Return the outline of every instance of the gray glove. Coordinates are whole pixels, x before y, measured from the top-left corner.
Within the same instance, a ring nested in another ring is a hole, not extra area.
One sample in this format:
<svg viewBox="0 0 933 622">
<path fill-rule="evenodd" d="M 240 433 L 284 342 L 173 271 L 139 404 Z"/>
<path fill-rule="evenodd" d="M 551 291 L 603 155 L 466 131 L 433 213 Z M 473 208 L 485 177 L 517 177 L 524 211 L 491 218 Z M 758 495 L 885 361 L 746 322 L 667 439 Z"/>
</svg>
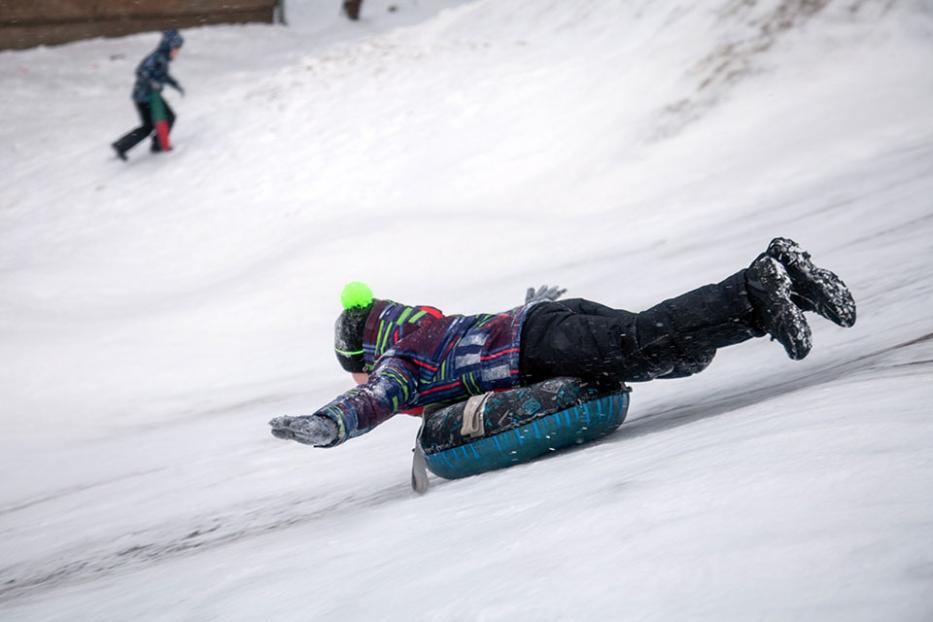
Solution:
<svg viewBox="0 0 933 622">
<path fill-rule="evenodd" d="M 542 285 L 536 291 L 533 287 L 526 290 L 525 303 L 526 305 L 534 302 L 547 301 L 555 301 L 568 290 L 556 286 L 552 286 Z"/>
<path fill-rule="evenodd" d="M 318 415 L 292 417 L 288 416 L 277 417 L 269 421 L 272 434 L 278 438 L 296 441 L 303 444 L 318 446 L 326 446 L 332 444 L 337 438 L 337 427 L 334 421 L 327 417 Z"/>
</svg>

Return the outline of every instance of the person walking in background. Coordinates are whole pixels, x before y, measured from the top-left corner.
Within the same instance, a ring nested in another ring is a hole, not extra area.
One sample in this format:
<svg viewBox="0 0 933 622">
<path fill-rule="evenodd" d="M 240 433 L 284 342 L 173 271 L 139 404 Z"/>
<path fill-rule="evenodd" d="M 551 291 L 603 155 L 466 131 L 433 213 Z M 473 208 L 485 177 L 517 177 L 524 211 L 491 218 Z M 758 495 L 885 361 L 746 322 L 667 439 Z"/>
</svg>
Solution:
<svg viewBox="0 0 933 622">
<path fill-rule="evenodd" d="M 157 49 L 146 57 L 136 69 L 136 81 L 131 95 L 143 124 L 128 133 L 111 145 L 121 160 L 127 160 L 127 152 L 154 132 L 159 131 L 152 139 L 151 152 L 157 152 L 170 149 L 168 135 L 175 120 L 175 114 L 161 96 L 161 89 L 167 84 L 184 96 L 184 89 L 168 72 L 169 63 L 176 58 L 185 40 L 175 29 L 164 32 Z M 157 123 L 162 124 L 161 128 L 157 128 Z"/>
</svg>

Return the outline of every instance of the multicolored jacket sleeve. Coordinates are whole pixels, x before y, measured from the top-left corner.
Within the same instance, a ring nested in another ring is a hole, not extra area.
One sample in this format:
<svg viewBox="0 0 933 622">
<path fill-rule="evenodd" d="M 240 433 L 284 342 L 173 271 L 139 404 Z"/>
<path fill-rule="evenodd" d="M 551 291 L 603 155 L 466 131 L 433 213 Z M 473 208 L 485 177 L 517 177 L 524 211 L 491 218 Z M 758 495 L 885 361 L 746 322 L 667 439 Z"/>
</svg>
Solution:
<svg viewBox="0 0 933 622">
<path fill-rule="evenodd" d="M 313 414 L 330 418 L 337 424 L 338 432 L 337 440 L 329 446 L 335 446 L 351 438 L 362 435 L 386 420 L 396 413 L 410 407 L 417 398 L 417 371 L 412 364 L 402 358 L 385 357 L 371 374 L 368 383 L 352 388 Z"/>
</svg>

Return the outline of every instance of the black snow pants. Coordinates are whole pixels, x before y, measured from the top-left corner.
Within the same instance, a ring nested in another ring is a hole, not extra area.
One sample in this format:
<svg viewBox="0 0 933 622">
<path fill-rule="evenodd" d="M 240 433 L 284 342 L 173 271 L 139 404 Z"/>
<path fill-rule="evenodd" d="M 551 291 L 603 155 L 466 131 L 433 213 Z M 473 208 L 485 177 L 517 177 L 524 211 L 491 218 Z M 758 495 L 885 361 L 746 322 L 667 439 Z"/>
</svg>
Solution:
<svg viewBox="0 0 933 622">
<path fill-rule="evenodd" d="M 152 121 L 151 106 L 147 103 L 135 102 L 142 123 L 143 124 L 126 134 L 114 143 L 114 147 L 122 152 L 126 152 L 154 132 L 155 127 Z M 164 102 L 165 111 L 170 132 L 175 120 L 175 115 L 173 111 L 169 106 L 167 102 Z M 151 146 L 152 151 L 160 151 L 161 147 L 158 141 L 158 137 L 153 134 Z"/>
<path fill-rule="evenodd" d="M 602 382 L 636 382 L 662 378 L 680 378 L 699 372 L 710 364 L 718 348 L 736 344 L 766 334 L 756 324 L 743 270 L 718 283 L 704 286 L 658 304 L 639 313 L 615 309 L 583 299 L 539 303 L 529 310 L 522 329 L 520 363 L 523 385 L 557 376 L 572 376 Z"/>
</svg>

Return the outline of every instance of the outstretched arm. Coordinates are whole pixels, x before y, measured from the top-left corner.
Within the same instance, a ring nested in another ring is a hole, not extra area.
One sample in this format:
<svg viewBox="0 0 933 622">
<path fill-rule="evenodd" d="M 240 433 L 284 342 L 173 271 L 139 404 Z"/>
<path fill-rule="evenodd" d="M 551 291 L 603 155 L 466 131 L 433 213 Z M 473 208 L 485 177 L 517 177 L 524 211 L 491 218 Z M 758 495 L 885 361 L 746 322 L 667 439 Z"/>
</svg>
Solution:
<svg viewBox="0 0 933 622">
<path fill-rule="evenodd" d="M 417 398 L 417 372 L 403 359 L 389 357 L 371 375 L 367 383 L 349 390 L 311 415 L 294 417 L 278 417 L 269 422 L 275 437 L 323 447 L 335 446 L 351 438 L 364 434 L 397 413 L 410 407 Z"/>
</svg>

